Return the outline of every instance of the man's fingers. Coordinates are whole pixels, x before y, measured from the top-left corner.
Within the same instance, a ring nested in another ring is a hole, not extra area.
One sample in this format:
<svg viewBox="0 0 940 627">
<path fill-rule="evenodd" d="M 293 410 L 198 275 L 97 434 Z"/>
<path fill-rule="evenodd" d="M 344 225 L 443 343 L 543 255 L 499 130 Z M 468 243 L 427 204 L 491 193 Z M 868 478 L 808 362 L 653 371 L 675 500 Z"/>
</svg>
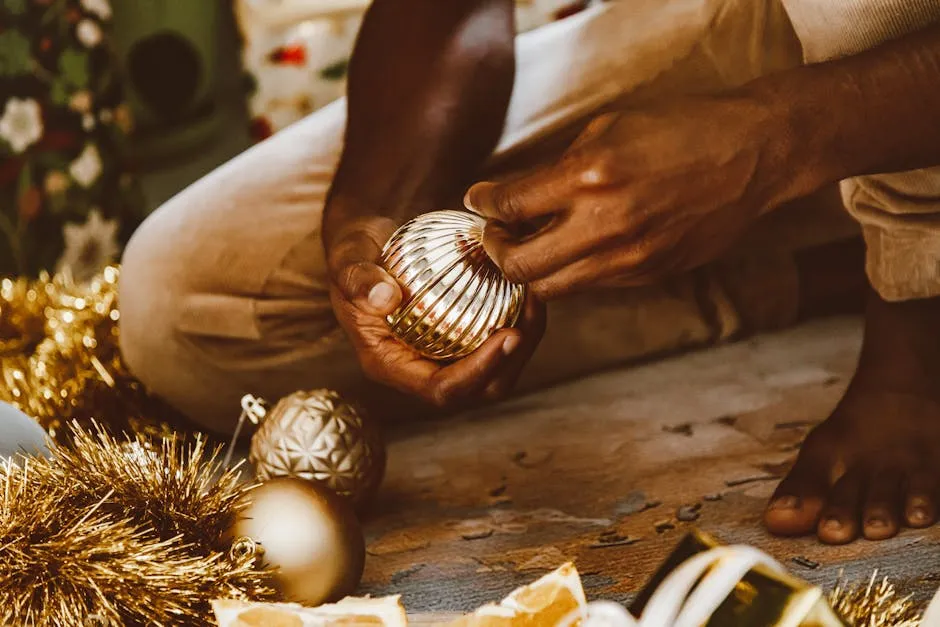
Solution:
<svg viewBox="0 0 940 627">
<path fill-rule="evenodd" d="M 363 311 L 378 316 L 386 316 L 394 312 L 401 305 L 402 295 L 401 288 L 395 280 L 379 266 L 365 261 L 347 266 L 341 271 L 337 278 L 340 289 L 345 297 Z"/>
<path fill-rule="evenodd" d="M 508 223 L 518 223 L 550 214 L 567 208 L 572 195 L 581 186 L 575 168 L 564 162 L 559 164 L 542 168 L 515 180 L 502 183 L 482 182 L 473 185 L 466 193 L 464 203 L 467 208 L 485 217 Z"/>
<path fill-rule="evenodd" d="M 379 264 L 384 243 L 394 231 L 394 224 L 383 220 L 371 220 L 352 225 L 337 237 L 330 247 L 328 261 L 333 280 L 345 298 L 367 313 L 382 316 L 392 313 L 400 304 L 402 297 L 400 286 Z"/>
<path fill-rule="evenodd" d="M 525 366 L 529 361 L 536 350 L 545 332 L 546 323 L 545 306 L 531 292 L 526 301 L 522 318 L 517 326 L 521 334 L 521 342 L 519 347 L 509 354 L 500 366 L 493 380 L 485 387 L 484 396 L 490 400 L 497 400 L 507 394 L 516 384 Z"/>
<path fill-rule="evenodd" d="M 489 338 L 482 346 L 468 356 L 453 364 L 439 369 L 431 376 L 423 394 L 428 401 L 438 406 L 447 406 L 475 404 L 484 399 L 494 400 L 502 396 L 512 388 L 529 359 L 536 349 L 545 329 L 545 307 L 531 294 L 525 302 L 522 318 L 516 328 L 502 329 Z"/>
<path fill-rule="evenodd" d="M 504 329 L 494 334 L 478 349 L 466 357 L 439 370 L 431 379 L 427 394 L 428 400 L 438 406 L 447 406 L 480 396 L 484 388 L 493 378 L 501 365 L 507 357 L 514 354 L 521 346 L 521 333 L 515 329 Z"/>
<path fill-rule="evenodd" d="M 586 146 L 606 132 L 618 119 L 617 115 L 607 114 L 595 118 L 569 147 L 564 158 L 555 164 L 539 168 L 517 179 L 501 183 L 481 182 L 472 186 L 465 195 L 464 202 L 466 208 L 486 217 L 509 223 L 516 223 L 544 216 L 569 207 L 574 193 L 583 188 L 610 183 L 613 162 L 607 152 L 585 150 Z"/>
<path fill-rule="evenodd" d="M 517 283 L 529 283 L 545 277 L 579 260 L 598 248 L 603 248 L 619 235 L 616 231 L 604 228 L 604 224 L 593 216 L 589 219 L 583 219 L 583 214 L 575 211 L 568 213 L 531 237 L 520 240 L 516 238 L 498 223 L 488 223 L 484 231 L 484 249 L 510 280 Z"/>
<path fill-rule="evenodd" d="M 602 250 L 574 262 L 548 275 L 530 283 L 529 287 L 543 301 L 548 301 L 572 294 L 616 276 L 622 276 L 625 271 L 623 265 L 633 260 L 642 263 L 639 253 L 626 253 L 618 249 Z M 646 282 L 641 278 L 634 278 L 630 284 L 642 284 Z"/>
<path fill-rule="evenodd" d="M 548 301 L 580 291 L 589 286 L 622 287 L 639 287 L 649 285 L 673 274 L 674 270 L 670 249 L 657 246 L 655 242 L 642 241 L 629 245 L 622 242 L 618 242 L 574 262 L 557 271 L 530 283 L 529 286 L 541 300 Z"/>
</svg>

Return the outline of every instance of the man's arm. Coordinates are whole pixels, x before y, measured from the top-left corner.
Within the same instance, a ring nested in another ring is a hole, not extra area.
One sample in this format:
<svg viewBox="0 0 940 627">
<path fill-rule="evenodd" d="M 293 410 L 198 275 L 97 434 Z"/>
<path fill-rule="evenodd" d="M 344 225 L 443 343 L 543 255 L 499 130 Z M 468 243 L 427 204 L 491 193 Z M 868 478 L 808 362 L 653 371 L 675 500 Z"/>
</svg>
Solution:
<svg viewBox="0 0 940 627">
<path fill-rule="evenodd" d="M 375 0 L 364 20 L 350 66 L 347 127 L 344 148 L 325 211 L 323 236 L 331 278 L 331 297 L 336 318 L 349 337 L 365 373 L 373 379 L 441 406 L 499 397 L 508 391 L 535 349 L 545 326 L 541 305 L 530 299 L 518 328 L 500 330 L 472 355 L 446 366 L 423 358 L 392 335 L 384 318 L 399 306 L 402 296 L 399 285 L 378 265 L 383 245 L 398 224 L 411 215 L 442 208 L 450 200 L 456 201 L 498 143 L 510 99 L 514 76 L 514 0 Z"/>
<path fill-rule="evenodd" d="M 463 190 L 498 143 L 510 98 L 514 75 L 514 2 L 507 0 L 376 0 L 365 16 L 350 65 L 348 92 L 348 122 L 344 148 L 327 207 L 327 228 L 350 217 L 375 214 L 401 219 L 438 208 Z"/>
<path fill-rule="evenodd" d="M 855 56 L 766 76 L 728 93 L 660 103 L 654 107 L 621 111 L 596 119 L 561 161 L 504 184 L 479 183 L 468 191 L 466 204 L 494 220 L 483 237 L 488 252 L 512 280 L 526 283 L 543 301 L 606 282 L 640 285 L 699 266 L 721 254 L 762 214 L 829 184 L 853 176 L 940 165 L 940 24 Z M 521 240 L 499 224 L 528 223 L 537 219 L 550 226 Z"/>
<path fill-rule="evenodd" d="M 866 52 L 839 60 L 801 68 L 755 81 L 747 88 L 767 107 L 775 111 L 789 132 L 785 134 L 791 170 L 801 174 L 800 179 L 788 195 L 795 196 L 835 181 L 852 176 L 900 171 L 940 165 L 940 23 L 919 32 L 884 44 Z"/>
</svg>

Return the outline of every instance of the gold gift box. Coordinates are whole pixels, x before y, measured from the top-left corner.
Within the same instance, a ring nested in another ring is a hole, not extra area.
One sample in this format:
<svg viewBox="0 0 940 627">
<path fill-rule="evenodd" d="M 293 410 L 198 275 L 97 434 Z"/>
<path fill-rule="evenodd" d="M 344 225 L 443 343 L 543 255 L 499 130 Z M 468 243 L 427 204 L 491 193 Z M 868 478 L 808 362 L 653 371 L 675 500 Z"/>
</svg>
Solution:
<svg viewBox="0 0 940 627">
<path fill-rule="evenodd" d="M 703 627 L 847 627 L 829 606 L 822 589 L 790 575 L 774 571 L 761 565 L 748 572 L 734 590 Z M 629 609 L 634 616 L 640 616 L 655 591 L 672 571 L 691 557 L 722 545 L 717 540 L 701 531 L 693 531 L 684 538 L 647 583 Z"/>
</svg>

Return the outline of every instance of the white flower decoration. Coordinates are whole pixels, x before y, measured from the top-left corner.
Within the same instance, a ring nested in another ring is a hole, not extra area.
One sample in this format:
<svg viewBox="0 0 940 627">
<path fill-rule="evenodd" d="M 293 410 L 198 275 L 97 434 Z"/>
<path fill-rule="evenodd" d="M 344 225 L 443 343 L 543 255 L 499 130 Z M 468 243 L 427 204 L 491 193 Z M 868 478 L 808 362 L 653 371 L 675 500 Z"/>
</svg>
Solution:
<svg viewBox="0 0 940 627">
<path fill-rule="evenodd" d="M 0 136 L 8 142 L 15 153 L 20 153 L 40 139 L 43 133 L 43 125 L 40 105 L 34 99 L 21 99 L 13 97 L 8 100 L 2 117 L 0 117 Z"/>
<path fill-rule="evenodd" d="M 89 213 L 85 224 L 66 223 L 63 228 L 64 251 L 56 267 L 58 272 L 70 272 L 76 281 L 83 282 L 88 280 L 114 261 L 120 250 L 117 240 L 118 222 L 114 220 L 105 220 L 98 209 L 93 209 Z"/>
<path fill-rule="evenodd" d="M 99 153 L 96 147 L 92 144 L 87 144 L 81 154 L 69 165 L 69 171 L 72 177 L 82 186 L 86 188 L 90 187 L 97 179 L 101 173 L 102 169 L 102 165 Z"/>
<path fill-rule="evenodd" d="M 103 34 L 97 23 L 89 19 L 83 19 L 78 24 L 76 28 L 76 35 L 80 42 L 88 48 L 93 48 L 102 42 Z"/>
<path fill-rule="evenodd" d="M 88 12 L 98 16 L 102 19 L 106 20 L 110 19 L 112 12 L 110 4 L 108 0 L 81 0 L 82 7 Z"/>
<path fill-rule="evenodd" d="M 87 89 L 76 92 L 69 100 L 69 107 L 75 111 L 83 113 L 87 113 L 92 108 L 92 97 L 90 92 Z"/>
<path fill-rule="evenodd" d="M 95 116 L 90 113 L 86 113 L 82 118 L 82 126 L 85 131 L 90 131 L 94 129 L 96 124 Z"/>
</svg>

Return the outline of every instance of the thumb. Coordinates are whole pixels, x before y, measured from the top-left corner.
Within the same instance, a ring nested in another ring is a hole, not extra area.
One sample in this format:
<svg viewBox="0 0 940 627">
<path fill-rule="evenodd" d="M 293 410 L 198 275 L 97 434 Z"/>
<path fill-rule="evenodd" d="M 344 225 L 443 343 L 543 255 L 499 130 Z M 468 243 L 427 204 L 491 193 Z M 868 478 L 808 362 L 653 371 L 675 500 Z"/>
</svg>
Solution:
<svg viewBox="0 0 940 627">
<path fill-rule="evenodd" d="M 377 221 L 371 221 L 347 230 L 335 238 L 328 251 L 328 260 L 333 281 L 345 299 L 351 302 L 364 312 L 380 316 L 389 315 L 399 307 L 402 299 L 401 289 L 396 280 L 380 266 L 383 245 L 394 230 L 394 224 L 386 225 Z"/>
<path fill-rule="evenodd" d="M 344 297 L 364 312 L 379 316 L 386 316 L 398 309 L 402 300 L 402 294 L 400 286 L 384 269 L 375 264 L 367 262 L 358 262 L 345 267 L 339 274 L 337 284 Z"/>
</svg>

